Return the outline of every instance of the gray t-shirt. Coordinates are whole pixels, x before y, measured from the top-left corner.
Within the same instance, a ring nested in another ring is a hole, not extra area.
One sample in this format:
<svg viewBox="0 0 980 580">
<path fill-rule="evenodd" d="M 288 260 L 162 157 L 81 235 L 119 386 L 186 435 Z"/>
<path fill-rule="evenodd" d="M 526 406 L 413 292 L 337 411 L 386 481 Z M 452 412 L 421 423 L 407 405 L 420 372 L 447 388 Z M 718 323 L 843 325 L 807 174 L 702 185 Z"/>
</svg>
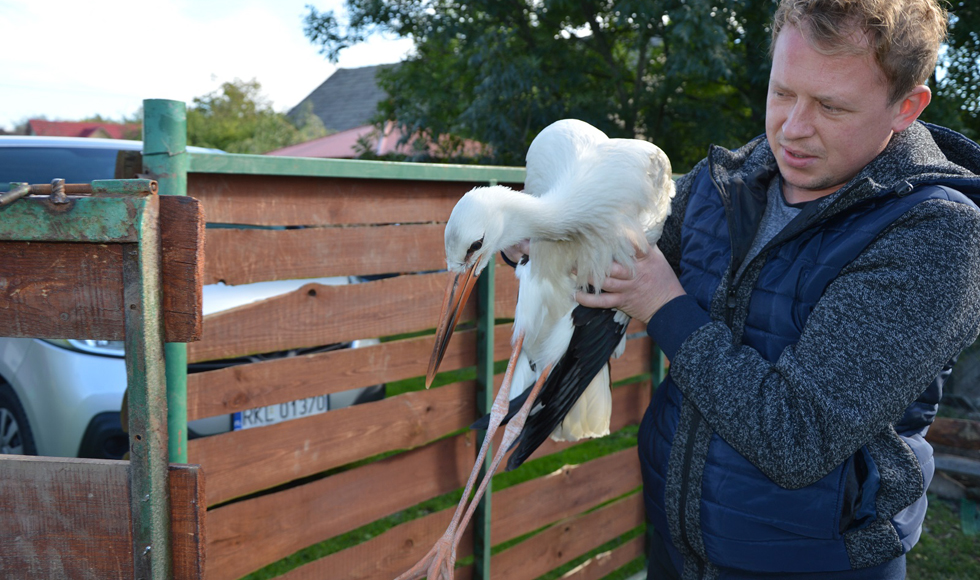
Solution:
<svg viewBox="0 0 980 580">
<path fill-rule="evenodd" d="M 782 193 L 782 183 L 781 176 L 777 173 L 770 182 L 767 192 L 767 204 L 758 230 L 751 246 L 736 275 L 741 276 L 742 271 L 746 266 L 772 238 L 776 236 L 791 220 L 802 211 L 800 207 L 796 207 L 787 203 Z"/>
</svg>

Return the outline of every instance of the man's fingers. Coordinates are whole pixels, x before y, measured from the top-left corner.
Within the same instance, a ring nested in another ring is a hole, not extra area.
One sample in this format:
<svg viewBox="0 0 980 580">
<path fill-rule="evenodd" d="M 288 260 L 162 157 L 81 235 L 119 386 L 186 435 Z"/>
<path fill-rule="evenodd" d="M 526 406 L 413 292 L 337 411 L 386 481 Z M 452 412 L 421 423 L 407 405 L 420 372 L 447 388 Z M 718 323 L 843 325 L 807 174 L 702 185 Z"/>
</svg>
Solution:
<svg viewBox="0 0 980 580">
<path fill-rule="evenodd" d="M 624 279 L 613 277 L 609 277 L 602 282 L 601 289 L 607 292 L 620 292 L 626 289 L 629 285 L 630 279 Z"/>
<path fill-rule="evenodd" d="M 628 268 L 617 262 L 613 262 L 609 272 L 609 278 L 614 279 L 620 279 L 627 280 L 632 279 L 632 274 Z"/>
<path fill-rule="evenodd" d="M 618 306 L 619 299 L 617 294 L 604 293 L 596 294 L 590 294 L 583 291 L 577 291 L 575 298 L 578 303 L 591 308 L 614 308 Z"/>
</svg>

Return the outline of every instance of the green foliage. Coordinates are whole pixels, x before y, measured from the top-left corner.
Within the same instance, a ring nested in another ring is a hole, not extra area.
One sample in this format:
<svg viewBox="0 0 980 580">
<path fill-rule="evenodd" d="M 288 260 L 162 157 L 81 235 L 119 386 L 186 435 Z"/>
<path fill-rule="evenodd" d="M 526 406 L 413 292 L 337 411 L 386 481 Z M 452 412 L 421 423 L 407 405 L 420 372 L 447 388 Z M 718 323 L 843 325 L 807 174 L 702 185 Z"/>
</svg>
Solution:
<svg viewBox="0 0 980 580">
<path fill-rule="evenodd" d="M 321 121 L 308 108 L 300 112 L 294 119 L 273 110 L 270 103 L 260 93 L 261 85 L 255 80 L 243 81 L 237 79 L 233 82 L 224 83 L 221 89 L 193 99 L 193 105 L 187 111 L 188 145 L 216 148 L 232 153 L 260 154 L 327 135 Z"/>
<path fill-rule="evenodd" d="M 492 146 L 492 163 L 521 164 L 529 142 L 545 125 L 564 117 L 581 118 L 615 137 L 644 137 L 658 144 L 672 159 L 675 171 L 685 171 L 705 154 L 709 142 L 732 148 L 763 132 L 769 69 L 769 25 L 778 0 L 552 0 L 501 2 L 494 0 L 346 0 L 347 19 L 308 6 L 305 33 L 334 62 L 342 50 L 379 31 L 415 39 L 415 55 L 379 77 L 391 97 L 383 108 L 383 118 L 399 122 L 407 132 L 435 142 L 446 134 L 474 139 Z M 940 74 L 931 82 L 936 96 L 922 119 L 946 125 L 974 138 L 980 137 L 980 3 L 961 0 L 948 3 L 951 16 L 949 44 L 941 55 Z"/>
<path fill-rule="evenodd" d="M 974 1 L 959 0 L 949 4 L 950 20 L 948 44 L 940 54 L 939 71 L 934 75 L 931 84 L 935 94 L 933 101 L 922 116 L 923 120 L 941 124 L 961 132 L 975 140 L 980 138 L 980 4 Z"/>
<path fill-rule="evenodd" d="M 391 97 L 382 112 L 412 133 L 434 142 L 444 135 L 454 135 L 489 143 L 495 163 L 521 164 L 529 142 L 545 125 L 564 117 L 582 118 L 614 137 L 645 137 L 659 144 L 674 161 L 676 170 L 684 171 L 704 155 L 708 142 L 734 147 L 761 132 L 768 75 L 768 23 L 775 6 L 775 0 L 619 0 L 517 2 L 430 0 L 348 0 L 346 23 L 331 12 L 322 13 L 309 6 L 305 32 L 334 61 L 342 50 L 378 30 L 414 38 L 416 51 L 410 59 L 379 77 Z"/>
</svg>

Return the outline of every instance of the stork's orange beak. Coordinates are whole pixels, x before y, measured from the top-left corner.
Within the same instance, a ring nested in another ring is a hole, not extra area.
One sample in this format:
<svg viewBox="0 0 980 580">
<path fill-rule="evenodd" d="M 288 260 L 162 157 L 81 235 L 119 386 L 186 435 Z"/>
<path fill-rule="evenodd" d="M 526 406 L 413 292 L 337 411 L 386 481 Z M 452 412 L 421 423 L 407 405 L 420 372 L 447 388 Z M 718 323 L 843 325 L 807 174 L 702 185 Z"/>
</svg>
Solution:
<svg viewBox="0 0 980 580">
<path fill-rule="evenodd" d="M 474 275 L 475 264 L 462 272 L 454 275 L 450 280 L 446 290 L 440 316 L 440 322 L 436 332 L 434 348 L 430 359 L 426 376 L 425 387 L 429 388 L 432 383 L 447 348 L 450 339 L 464 307 L 480 275 Z"/>
</svg>

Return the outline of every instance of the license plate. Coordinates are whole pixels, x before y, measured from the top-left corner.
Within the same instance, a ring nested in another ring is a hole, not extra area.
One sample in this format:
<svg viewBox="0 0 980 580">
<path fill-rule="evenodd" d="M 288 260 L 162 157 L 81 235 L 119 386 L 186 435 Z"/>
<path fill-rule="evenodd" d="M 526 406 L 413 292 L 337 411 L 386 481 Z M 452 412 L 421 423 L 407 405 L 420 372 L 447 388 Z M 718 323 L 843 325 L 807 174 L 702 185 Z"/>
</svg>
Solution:
<svg viewBox="0 0 980 580">
<path fill-rule="evenodd" d="M 275 424 L 290 420 L 325 413 L 328 409 L 328 394 L 294 401 L 258 408 L 233 413 L 233 430 L 242 430 Z"/>
</svg>

